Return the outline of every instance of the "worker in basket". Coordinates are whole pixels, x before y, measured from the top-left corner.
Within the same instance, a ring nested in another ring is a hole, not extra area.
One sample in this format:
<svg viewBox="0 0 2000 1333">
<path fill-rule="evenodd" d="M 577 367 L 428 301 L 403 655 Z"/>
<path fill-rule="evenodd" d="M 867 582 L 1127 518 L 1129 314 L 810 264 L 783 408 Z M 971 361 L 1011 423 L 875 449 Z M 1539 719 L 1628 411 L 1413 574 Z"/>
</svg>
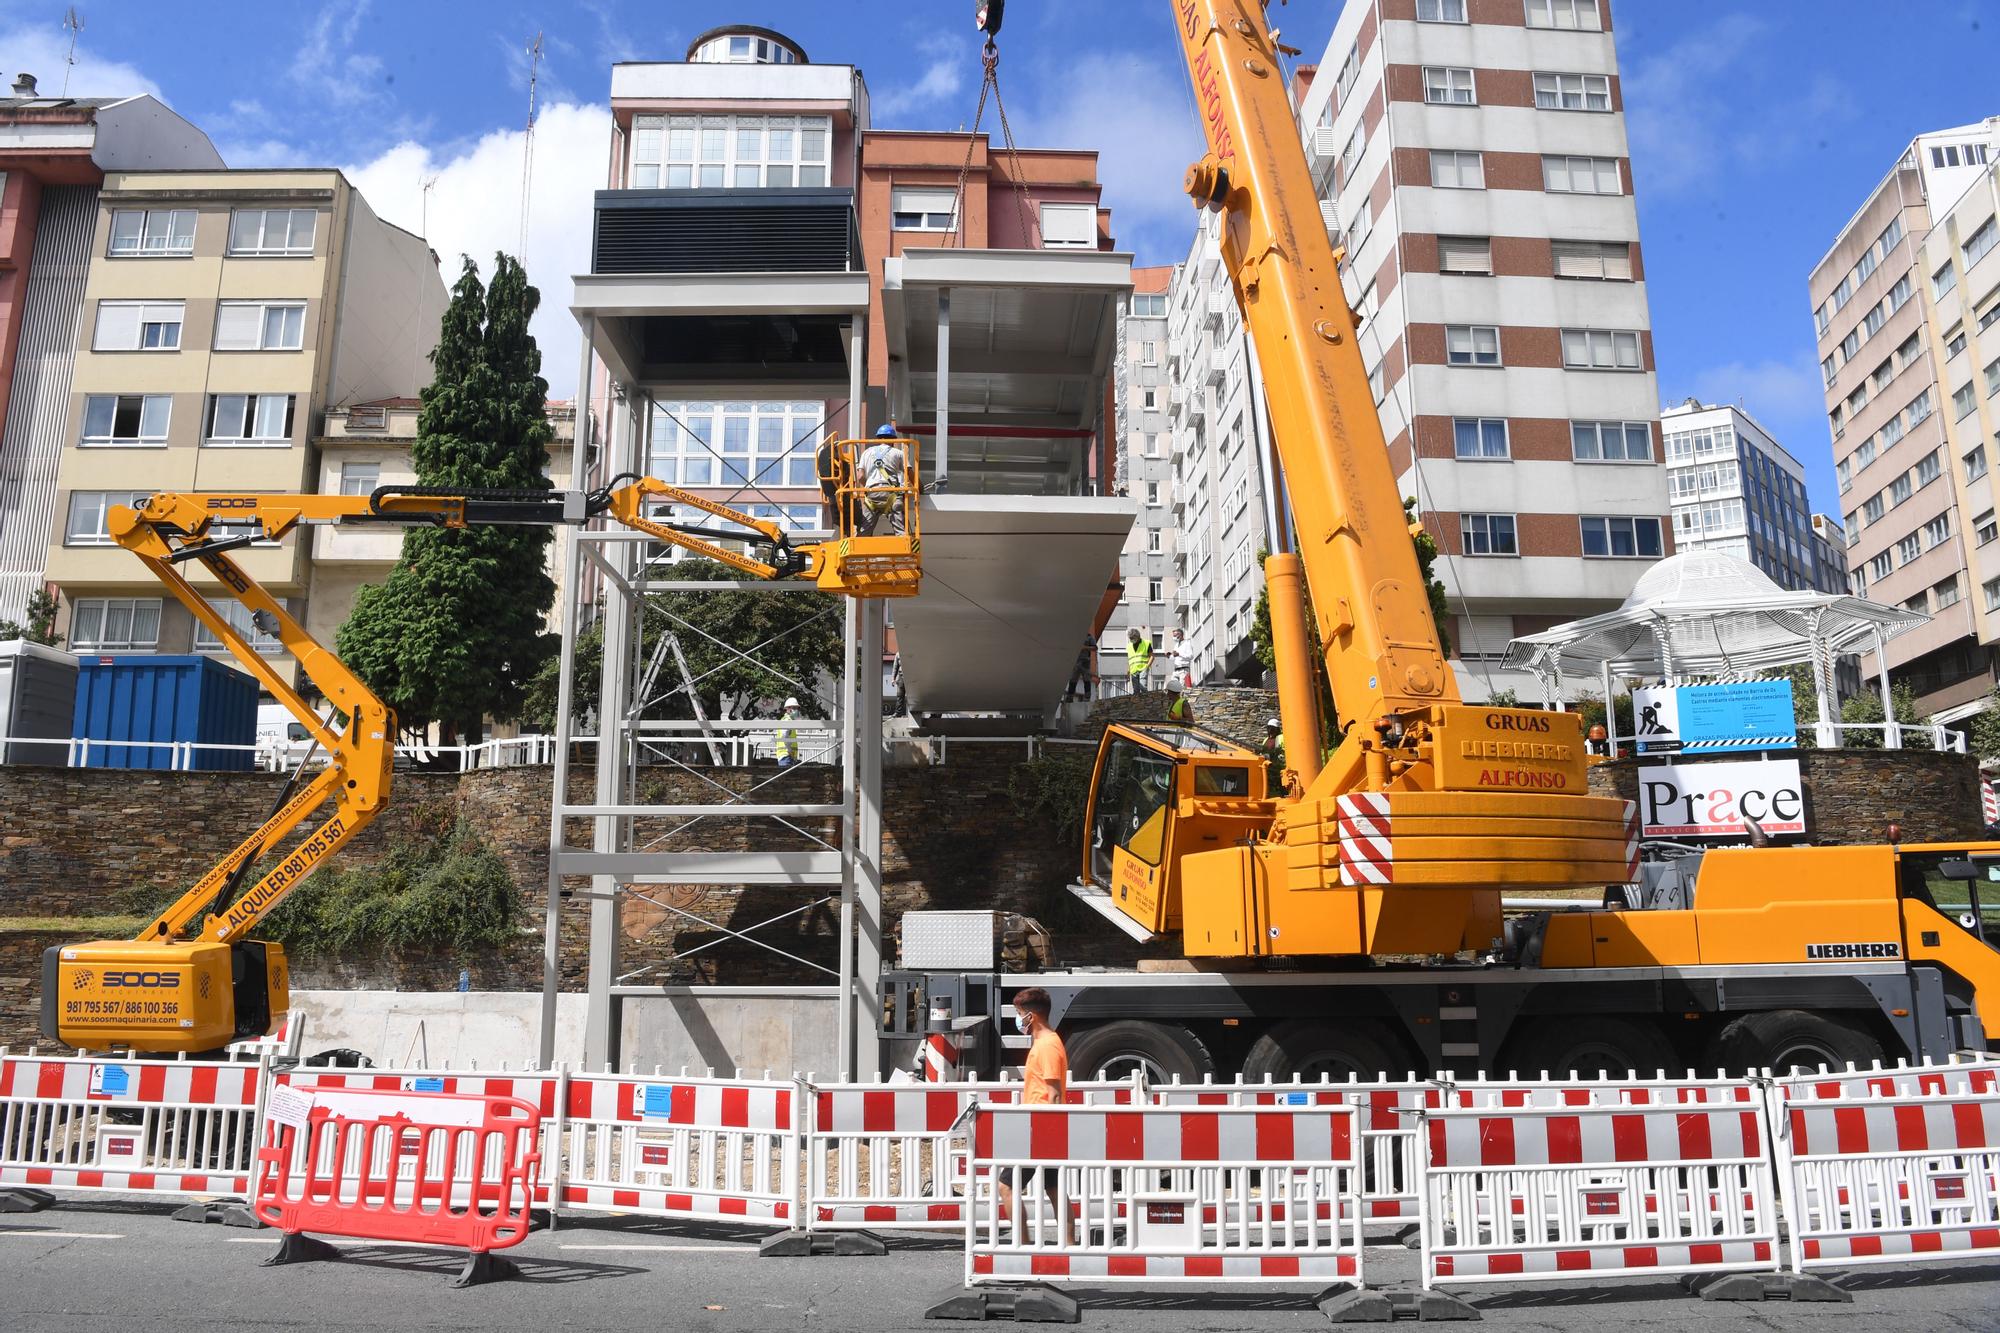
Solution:
<svg viewBox="0 0 2000 1333">
<path fill-rule="evenodd" d="M 885 515 L 889 521 L 888 535 L 903 535 L 906 530 L 903 488 L 905 465 L 904 451 L 898 443 L 898 432 L 894 424 L 885 424 L 877 428 L 874 442 L 862 451 L 857 461 L 857 470 L 863 493 L 859 530 L 863 535 L 874 536 Z"/>
</svg>

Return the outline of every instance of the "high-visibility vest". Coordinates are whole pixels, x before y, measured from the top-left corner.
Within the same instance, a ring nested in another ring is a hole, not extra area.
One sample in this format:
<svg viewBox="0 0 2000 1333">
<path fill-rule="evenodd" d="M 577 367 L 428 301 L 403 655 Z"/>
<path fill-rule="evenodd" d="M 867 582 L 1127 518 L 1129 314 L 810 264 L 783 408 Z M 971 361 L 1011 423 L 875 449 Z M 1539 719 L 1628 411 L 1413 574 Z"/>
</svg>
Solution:
<svg viewBox="0 0 2000 1333">
<path fill-rule="evenodd" d="M 777 733 L 774 747 L 775 757 L 781 761 L 796 759 L 798 754 L 798 732 L 792 728 L 784 728 Z"/>
<path fill-rule="evenodd" d="M 1141 675 L 1149 670 L 1153 650 L 1149 641 L 1142 638 L 1137 644 L 1127 643 L 1128 672 L 1133 675 Z"/>
<path fill-rule="evenodd" d="M 1169 720 L 1179 722 L 1188 720 L 1189 716 L 1188 702 L 1184 694 L 1176 694 L 1170 702 L 1167 715 Z"/>
</svg>

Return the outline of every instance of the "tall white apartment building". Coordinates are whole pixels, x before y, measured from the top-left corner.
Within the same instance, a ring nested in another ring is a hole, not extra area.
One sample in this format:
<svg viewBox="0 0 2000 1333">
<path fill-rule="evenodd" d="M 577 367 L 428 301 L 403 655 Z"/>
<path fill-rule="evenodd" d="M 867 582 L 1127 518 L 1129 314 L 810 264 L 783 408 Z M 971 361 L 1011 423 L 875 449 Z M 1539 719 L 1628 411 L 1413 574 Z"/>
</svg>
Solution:
<svg viewBox="0 0 2000 1333">
<path fill-rule="evenodd" d="M 1106 680 L 1125 675 L 1128 631 L 1137 627 L 1155 649 L 1155 678 L 1166 671 L 1172 629 L 1179 627 L 1177 554 L 1179 543 L 1169 504 L 1173 484 L 1168 425 L 1168 308 L 1172 266 L 1133 269 L 1133 294 L 1121 320 L 1120 356 L 1114 373 L 1114 391 L 1120 400 L 1123 429 L 1116 475 L 1119 487 L 1139 505 L 1138 517 L 1121 552 L 1119 567 L 1123 593 L 1099 636 L 1098 669 Z"/>
<path fill-rule="evenodd" d="M 1216 236 L 1217 214 L 1203 212 L 1187 259 L 1174 270 L 1168 301 L 1168 416 L 1172 440 L 1170 481 L 1159 492 L 1158 503 L 1171 508 L 1170 523 L 1177 531 L 1178 624 L 1184 629 L 1196 679 L 1254 680 L 1261 676 L 1250 632 L 1263 581 L 1259 552 L 1269 547 L 1257 452 L 1269 448 L 1269 428 L 1255 355 L 1220 257 Z M 1150 524 L 1157 510 L 1151 490 L 1141 496 L 1141 524 Z"/>
<path fill-rule="evenodd" d="M 1499 667 L 1510 639 L 1621 603 L 1647 565 L 1671 551 L 1650 322 L 1609 0 L 1346 0 L 1316 77 L 1300 98 L 1301 128 L 1361 322 L 1361 340 L 1399 481 L 1441 549 L 1436 572 L 1447 588 L 1455 666 L 1467 698 L 1536 688 L 1531 677 Z"/>
<path fill-rule="evenodd" d="M 1996 683 L 1992 629 L 1983 584 L 2000 573 L 1973 559 L 1995 535 L 1987 446 L 1993 420 L 1984 368 L 2000 354 L 2000 337 L 1978 323 L 1999 308 L 2000 260 L 1986 261 L 1995 230 L 1978 231 L 1995 214 L 1992 173 L 2000 158 L 2000 118 L 1917 136 L 1871 191 L 1809 278 L 1844 524 L 1851 589 L 1874 600 L 1930 613 L 1931 621 L 1888 642 L 1886 667 L 1892 679 L 1910 685 L 1925 715 L 1977 709 Z M 1884 667 L 1869 654 L 1862 669 L 1873 677 Z"/>
<path fill-rule="evenodd" d="M 1733 555 L 1750 562 L 1785 589 L 1810 590 L 1817 586 L 1812 520 L 1802 464 L 1745 411 L 1733 405 L 1705 405 L 1695 398 L 1661 413 L 1676 551 L 1703 550 Z"/>
</svg>

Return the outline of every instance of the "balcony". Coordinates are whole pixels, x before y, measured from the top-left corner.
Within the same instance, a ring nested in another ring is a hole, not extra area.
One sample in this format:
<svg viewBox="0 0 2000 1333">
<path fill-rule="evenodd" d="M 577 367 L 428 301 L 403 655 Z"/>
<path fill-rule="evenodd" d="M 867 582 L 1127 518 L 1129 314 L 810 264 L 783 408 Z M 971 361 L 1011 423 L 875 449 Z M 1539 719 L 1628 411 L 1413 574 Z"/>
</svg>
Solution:
<svg viewBox="0 0 2000 1333">
<path fill-rule="evenodd" d="M 596 192 L 591 273 L 598 275 L 847 272 L 864 268 L 851 188 L 796 188 L 743 190 L 606 190 Z"/>
</svg>

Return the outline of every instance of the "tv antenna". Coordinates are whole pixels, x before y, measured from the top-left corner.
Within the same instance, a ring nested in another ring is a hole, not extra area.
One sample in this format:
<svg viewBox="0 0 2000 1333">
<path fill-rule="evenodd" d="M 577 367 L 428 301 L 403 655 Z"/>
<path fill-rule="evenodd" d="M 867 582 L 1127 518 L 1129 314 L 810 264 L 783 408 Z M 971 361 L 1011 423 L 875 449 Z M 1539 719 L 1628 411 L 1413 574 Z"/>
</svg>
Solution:
<svg viewBox="0 0 2000 1333">
<path fill-rule="evenodd" d="M 521 195 L 520 232 L 516 256 L 524 259 L 529 224 L 535 128 L 537 113 L 537 91 L 539 68 L 544 56 L 544 34 L 540 30 L 526 50 L 530 58 L 530 71 L 528 95 L 528 110 L 524 138 L 524 162 Z"/>
<path fill-rule="evenodd" d="M 62 94 L 66 96 L 70 74 L 76 64 L 76 45 L 79 36 L 84 27 L 84 20 L 75 7 L 70 5 L 66 12 L 63 26 L 69 33 L 69 43 L 62 89 Z"/>
<path fill-rule="evenodd" d="M 428 240 L 427 219 L 429 198 L 441 177 L 435 174 L 421 179 L 420 226 L 419 235 Z"/>
</svg>

